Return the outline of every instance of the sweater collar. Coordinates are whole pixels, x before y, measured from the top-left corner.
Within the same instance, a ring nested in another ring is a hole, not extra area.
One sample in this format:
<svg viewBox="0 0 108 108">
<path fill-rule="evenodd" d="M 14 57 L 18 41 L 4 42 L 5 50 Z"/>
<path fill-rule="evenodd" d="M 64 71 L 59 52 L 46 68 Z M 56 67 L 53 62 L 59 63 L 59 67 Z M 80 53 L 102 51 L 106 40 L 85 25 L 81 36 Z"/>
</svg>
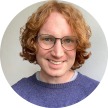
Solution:
<svg viewBox="0 0 108 108">
<path fill-rule="evenodd" d="M 34 83 L 35 83 L 40 86 L 48 88 L 54 88 L 52 89 L 56 88 L 55 89 L 59 88 L 63 88 L 72 87 L 70 86 L 78 84 L 80 76 L 82 75 L 78 72 L 77 78 L 73 81 L 72 81 L 65 83 L 57 84 L 53 84 L 42 82 L 36 79 L 36 77 L 34 73 L 33 78 Z"/>
</svg>

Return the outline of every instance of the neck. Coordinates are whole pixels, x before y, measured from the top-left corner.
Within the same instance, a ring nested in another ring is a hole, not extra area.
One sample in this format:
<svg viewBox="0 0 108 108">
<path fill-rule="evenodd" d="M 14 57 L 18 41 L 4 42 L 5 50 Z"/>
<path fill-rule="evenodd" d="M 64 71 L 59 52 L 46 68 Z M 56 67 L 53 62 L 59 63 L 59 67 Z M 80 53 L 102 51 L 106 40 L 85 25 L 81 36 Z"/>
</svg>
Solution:
<svg viewBox="0 0 108 108">
<path fill-rule="evenodd" d="M 42 81 L 48 83 L 52 84 L 56 84 L 65 83 L 70 81 L 74 74 L 74 71 L 69 71 L 64 74 L 66 75 L 58 76 L 51 76 L 44 72 L 40 71 L 40 77 Z"/>
</svg>

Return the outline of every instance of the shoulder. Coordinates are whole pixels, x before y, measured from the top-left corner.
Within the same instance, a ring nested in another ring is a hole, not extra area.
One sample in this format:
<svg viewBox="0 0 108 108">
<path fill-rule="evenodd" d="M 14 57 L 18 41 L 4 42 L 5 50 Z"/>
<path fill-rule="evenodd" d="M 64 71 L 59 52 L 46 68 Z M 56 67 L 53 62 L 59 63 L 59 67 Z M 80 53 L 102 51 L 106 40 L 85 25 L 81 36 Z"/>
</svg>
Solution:
<svg viewBox="0 0 108 108">
<path fill-rule="evenodd" d="M 27 78 L 23 78 L 19 81 L 13 85 L 12 84 L 12 89 L 16 92 L 21 96 L 24 96 L 25 94 L 25 93 L 29 92 L 31 88 L 35 85 L 35 74 L 33 74 L 33 75 Z"/>
<path fill-rule="evenodd" d="M 78 73 L 78 85 L 83 89 L 86 94 L 87 95 L 88 95 L 95 90 L 95 89 L 99 84 L 99 82 L 93 79 L 81 74 L 82 73 Z"/>
</svg>

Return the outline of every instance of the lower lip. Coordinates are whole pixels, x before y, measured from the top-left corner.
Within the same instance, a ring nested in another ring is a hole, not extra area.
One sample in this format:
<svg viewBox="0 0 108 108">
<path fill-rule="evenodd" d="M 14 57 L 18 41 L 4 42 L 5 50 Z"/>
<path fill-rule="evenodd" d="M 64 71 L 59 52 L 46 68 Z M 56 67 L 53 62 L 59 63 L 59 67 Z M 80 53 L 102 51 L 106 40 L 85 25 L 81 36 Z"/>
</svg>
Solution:
<svg viewBox="0 0 108 108">
<path fill-rule="evenodd" d="M 49 65 L 51 68 L 56 68 L 54 69 L 63 67 L 64 62 L 63 62 L 59 64 L 54 64 L 49 61 L 49 60 L 47 60 Z"/>
</svg>

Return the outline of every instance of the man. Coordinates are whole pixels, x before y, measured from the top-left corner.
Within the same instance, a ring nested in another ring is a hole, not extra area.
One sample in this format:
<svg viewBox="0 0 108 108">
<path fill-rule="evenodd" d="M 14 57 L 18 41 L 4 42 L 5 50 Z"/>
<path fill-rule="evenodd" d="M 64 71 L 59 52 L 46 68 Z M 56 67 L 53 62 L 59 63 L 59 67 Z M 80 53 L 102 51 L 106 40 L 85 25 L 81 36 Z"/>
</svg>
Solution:
<svg viewBox="0 0 108 108">
<path fill-rule="evenodd" d="M 86 23 L 80 11 L 68 4 L 62 3 L 58 3 L 58 2 L 54 0 L 45 3 L 30 17 L 22 31 L 22 33 L 20 39 L 22 47 L 22 51 L 19 55 L 25 59 L 23 60 L 27 60 L 31 63 L 36 63 L 41 66 L 41 70 L 28 78 L 24 78 L 18 82 L 14 85 L 12 87 L 18 94 L 28 101 L 34 104 L 45 107 L 53 107 L 55 108 L 60 107 L 64 107 L 75 104 L 76 103 L 84 99 L 85 98 L 98 86 L 99 82 L 87 77 L 76 71 L 75 70 L 79 68 L 84 64 L 85 60 L 89 58 L 91 53 L 89 53 L 85 50 L 91 46 L 89 39 L 91 36 L 91 31 L 90 27 Z"/>
<path fill-rule="evenodd" d="M 69 70 L 74 63 L 76 54 L 76 49 L 73 49 L 76 47 L 77 43 L 76 44 L 77 38 L 74 34 L 71 30 L 71 29 L 67 22 L 61 14 L 57 12 L 52 12 L 43 25 L 40 29 L 39 33 L 38 34 L 39 45 L 42 47 L 38 47 L 38 48 L 36 56 L 38 64 L 41 66 L 40 76 L 44 82 L 57 84 L 59 83 L 63 83 L 67 82 L 71 79 L 74 74 L 74 72 Z M 48 50 L 41 49 L 43 48 L 47 49 L 48 46 Z M 47 40 L 41 40 L 45 38 Z M 67 51 L 68 49 L 73 51 Z M 41 41 L 44 43 L 41 44 Z M 61 39 L 56 39 L 59 38 Z M 54 43 L 55 41 L 55 45 Z M 76 42 L 73 42 L 74 41 Z M 72 44 L 74 45 L 71 45 Z"/>
</svg>

